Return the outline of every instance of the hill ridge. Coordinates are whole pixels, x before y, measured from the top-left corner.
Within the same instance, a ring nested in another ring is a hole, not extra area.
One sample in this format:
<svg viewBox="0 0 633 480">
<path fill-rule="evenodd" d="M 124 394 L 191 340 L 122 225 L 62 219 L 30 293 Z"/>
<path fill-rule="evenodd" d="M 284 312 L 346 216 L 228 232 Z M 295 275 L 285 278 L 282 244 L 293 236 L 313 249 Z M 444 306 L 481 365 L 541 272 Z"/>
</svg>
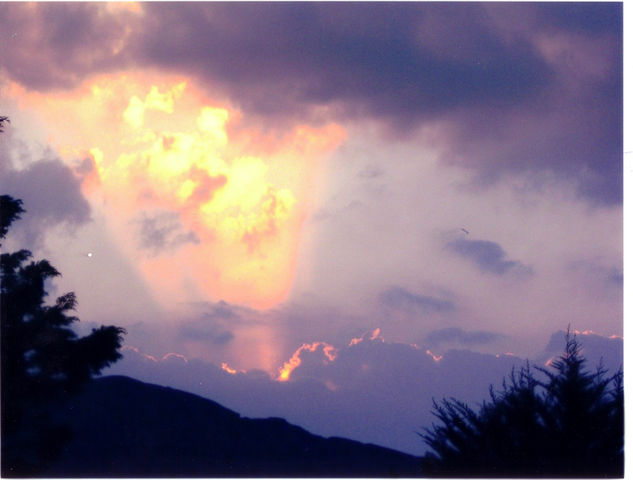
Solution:
<svg viewBox="0 0 633 480">
<path fill-rule="evenodd" d="M 325 438 L 314 434 L 279 417 L 263 418 L 247 418 L 205 397 L 169 387 L 146 383 L 129 377 L 117 375 L 100 377 L 90 382 L 80 394 L 64 403 L 55 416 L 58 421 L 70 426 L 73 438 L 62 449 L 60 457 L 42 475 L 48 477 L 213 477 L 219 476 L 278 477 L 348 477 L 419 476 L 419 458 L 387 448 L 338 437 Z"/>
</svg>

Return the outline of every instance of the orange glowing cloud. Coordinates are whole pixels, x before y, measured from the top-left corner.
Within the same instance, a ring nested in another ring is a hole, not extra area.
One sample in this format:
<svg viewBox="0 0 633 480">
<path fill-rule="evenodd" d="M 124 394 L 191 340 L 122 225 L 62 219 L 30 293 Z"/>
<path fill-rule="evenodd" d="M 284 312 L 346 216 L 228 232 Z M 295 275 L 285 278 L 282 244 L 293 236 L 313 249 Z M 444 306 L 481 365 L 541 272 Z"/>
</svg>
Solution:
<svg viewBox="0 0 633 480">
<path fill-rule="evenodd" d="M 121 350 L 125 356 L 125 351 L 131 351 L 137 354 L 143 358 L 144 359 L 154 363 L 158 363 L 158 361 L 154 356 L 147 354 L 141 353 L 139 349 L 137 347 L 126 345 L 124 345 L 121 349 Z"/>
<path fill-rule="evenodd" d="M 436 355 L 432 353 L 428 348 L 426 351 L 426 354 L 432 358 L 435 363 L 436 361 L 436 363 L 441 361 L 443 357 L 443 355 Z"/>
<path fill-rule="evenodd" d="M 348 346 L 352 346 L 357 344 L 365 340 L 373 341 L 377 339 L 384 341 L 380 336 L 381 331 L 380 328 L 377 328 L 372 331 L 364 334 L 360 337 L 356 338 L 352 338 L 352 339 L 348 345 Z"/>
<path fill-rule="evenodd" d="M 184 355 L 176 353 L 171 352 L 169 353 L 164 355 L 161 360 L 166 361 L 174 359 L 185 363 L 188 363 L 188 359 Z"/>
<path fill-rule="evenodd" d="M 204 96 L 188 78 L 147 73 L 122 73 L 92 78 L 73 91 L 49 94 L 28 91 L 18 84 L 12 83 L 7 90 L 23 109 L 31 111 L 47 134 L 48 140 L 83 180 L 83 189 L 95 208 L 102 210 L 120 247 L 151 286 L 156 298 L 166 305 L 181 301 L 221 299 L 258 308 L 267 308 L 283 301 L 291 286 L 302 224 L 310 208 L 312 183 L 318 171 L 321 159 L 340 144 L 344 137 L 344 130 L 336 124 L 315 128 L 302 124 L 284 132 L 262 131 L 246 122 L 238 111 L 225 102 Z M 169 216 L 169 226 L 159 223 Z"/>
<path fill-rule="evenodd" d="M 321 348 L 324 356 L 323 363 L 333 362 L 336 359 L 337 351 L 332 345 L 324 342 L 315 342 L 311 344 L 304 343 L 297 349 L 289 360 L 284 363 L 283 367 L 279 370 L 279 374 L 277 378 L 278 381 L 283 382 L 288 381 L 292 373 L 302 362 L 301 355 L 304 351 L 313 352 L 317 351 L 317 349 Z"/>
<path fill-rule="evenodd" d="M 238 372 L 239 371 L 235 369 L 230 367 L 226 362 L 222 362 L 221 367 L 222 370 L 232 375 L 236 375 Z M 242 370 L 239 370 L 240 373 L 246 373 Z"/>
</svg>

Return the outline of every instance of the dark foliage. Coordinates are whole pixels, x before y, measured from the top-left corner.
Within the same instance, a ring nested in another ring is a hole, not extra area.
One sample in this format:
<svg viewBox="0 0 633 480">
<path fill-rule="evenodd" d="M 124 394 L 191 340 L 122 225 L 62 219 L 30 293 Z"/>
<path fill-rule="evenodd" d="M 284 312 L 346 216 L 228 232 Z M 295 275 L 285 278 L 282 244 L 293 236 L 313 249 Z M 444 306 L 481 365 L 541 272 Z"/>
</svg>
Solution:
<svg viewBox="0 0 633 480">
<path fill-rule="evenodd" d="M 593 374 L 587 370 L 576 338 L 568 333 L 565 349 L 562 355 L 551 364 L 550 369 L 537 368 L 543 379 L 537 379 L 528 365 L 517 372 L 513 371 L 501 390 L 496 393 L 491 386 L 489 401 L 483 403 L 478 412 L 454 398 L 434 403 L 434 414 L 441 423 L 419 434 L 434 451 L 423 458 L 424 473 L 429 476 L 490 477 L 544 476 L 549 477 L 623 477 L 624 448 L 623 397 L 622 370 L 610 377 L 600 365 Z"/>
<path fill-rule="evenodd" d="M 4 116 L 0 116 L 0 132 L 3 132 L 4 130 L 4 124 L 5 122 L 10 123 L 10 121 L 8 117 Z"/>
<path fill-rule="evenodd" d="M 6 236 L 8 229 L 12 222 L 20 218 L 20 214 L 24 212 L 22 206 L 22 201 L 18 199 L 14 199 L 7 195 L 0 195 L 0 239 L 2 239 Z"/>
<path fill-rule="evenodd" d="M 49 421 L 51 406 L 63 396 L 73 394 L 94 375 L 118 359 L 124 330 L 114 326 L 101 326 L 86 337 L 78 338 L 70 325 L 78 319 L 69 314 L 76 306 L 77 301 L 73 292 L 61 296 L 51 305 L 45 304 L 45 282 L 61 274 L 46 260 L 30 261 L 32 254 L 27 250 L 0 254 L 0 284 L 2 443 L 2 475 L 31 475 L 51 458 L 68 433 L 63 426 L 53 424 Z M 4 239 L 11 224 L 24 212 L 21 201 L 5 195 L 0 197 L 0 239 Z"/>
</svg>

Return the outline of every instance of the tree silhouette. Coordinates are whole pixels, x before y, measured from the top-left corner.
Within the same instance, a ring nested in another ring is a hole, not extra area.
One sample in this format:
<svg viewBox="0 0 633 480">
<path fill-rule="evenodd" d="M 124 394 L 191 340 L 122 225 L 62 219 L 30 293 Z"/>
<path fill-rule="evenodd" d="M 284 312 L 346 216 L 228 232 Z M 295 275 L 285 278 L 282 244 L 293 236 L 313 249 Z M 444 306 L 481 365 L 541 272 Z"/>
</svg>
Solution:
<svg viewBox="0 0 633 480">
<path fill-rule="evenodd" d="M 538 368 L 544 379 L 536 379 L 528 363 L 517 373 L 514 369 L 500 391 L 490 390 L 490 400 L 482 404 L 478 413 L 464 403 L 453 398 L 434 403 L 434 414 L 440 422 L 420 434 L 433 451 L 423 458 L 423 473 L 429 476 L 511 477 L 522 476 L 577 477 L 623 477 L 623 443 L 624 439 L 622 370 L 609 377 L 600 365 L 594 373 L 588 372 L 577 339 L 568 331 L 564 353 L 550 365 L 552 369 Z"/>
<path fill-rule="evenodd" d="M 6 235 L 11 224 L 14 221 L 20 218 L 20 214 L 24 212 L 22 206 L 22 201 L 18 199 L 14 199 L 11 197 L 3 194 L 0 198 L 0 239 L 3 239 Z"/>
<path fill-rule="evenodd" d="M 51 420 L 54 403 L 75 392 L 94 375 L 121 357 L 120 350 L 124 329 L 114 326 L 102 326 L 87 336 L 78 338 L 70 325 L 78 319 L 69 314 L 77 305 L 75 294 L 71 292 L 61 296 L 51 305 L 45 305 L 45 282 L 61 274 L 47 260 L 29 261 L 32 256 L 30 251 L 22 249 L 16 252 L 0 254 L 0 284 L 2 443 L 2 475 L 33 475 L 63 443 L 63 438 L 69 434 L 62 426 L 56 425 Z M 0 239 L 4 239 L 10 226 L 23 212 L 22 201 L 3 194 L 0 198 Z"/>
</svg>

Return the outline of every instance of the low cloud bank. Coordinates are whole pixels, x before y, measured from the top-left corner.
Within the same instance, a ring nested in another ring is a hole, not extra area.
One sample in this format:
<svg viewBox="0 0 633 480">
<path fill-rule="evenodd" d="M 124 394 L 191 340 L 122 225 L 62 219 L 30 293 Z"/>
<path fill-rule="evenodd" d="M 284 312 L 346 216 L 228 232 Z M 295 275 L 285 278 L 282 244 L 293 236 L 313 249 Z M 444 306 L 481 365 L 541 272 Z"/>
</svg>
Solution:
<svg viewBox="0 0 633 480">
<path fill-rule="evenodd" d="M 503 378 L 515 367 L 524 366 L 526 359 L 509 354 L 499 355 L 484 354 L 464 349 L 451 349 L 440 355 L 425 346 L 384 341 L 377 329 L 349 342 L 345 347 L 337 348 L 323 342 L 299 348 L 292 359 L 293 367 L 284 382 L 281 377 L 274 378 L 262 370 L 239 371 L 226 364 L 220 366 L 210 363 L 173 354 L 155 358 L 132 347 L 126 347 L 123 360 L 108 370 L 105 374 L 124 374 L 142 380 L 185 390 L 213 399 L 245 416 L 254 417 L 280 416 L 317 434 L 328 436 L 341 436 L 372 443 L 416 454 L 423 454 L 426 448 L 416 433 L 435 421 L 431 414 L 432 400 L 453 396 L 475 406 L 487 398 L 489 385 L 500 386 Z M 577 332 L 590 369 L 602 359 L 605 367 L 614 372 L 622 363 L 622 337 L 602 337 L 591 332 Z M 544 364 L 550 357 L 560 353 L 564 345 L 564 332 L 556 332 L 542 352 L 529 361 L 534 364 Z M 459 331 L 457 336 L 465 341 L 484 340 L 478 332 Z M 446 335 L 435 334 L 441 339 Z"/>
</svg>

